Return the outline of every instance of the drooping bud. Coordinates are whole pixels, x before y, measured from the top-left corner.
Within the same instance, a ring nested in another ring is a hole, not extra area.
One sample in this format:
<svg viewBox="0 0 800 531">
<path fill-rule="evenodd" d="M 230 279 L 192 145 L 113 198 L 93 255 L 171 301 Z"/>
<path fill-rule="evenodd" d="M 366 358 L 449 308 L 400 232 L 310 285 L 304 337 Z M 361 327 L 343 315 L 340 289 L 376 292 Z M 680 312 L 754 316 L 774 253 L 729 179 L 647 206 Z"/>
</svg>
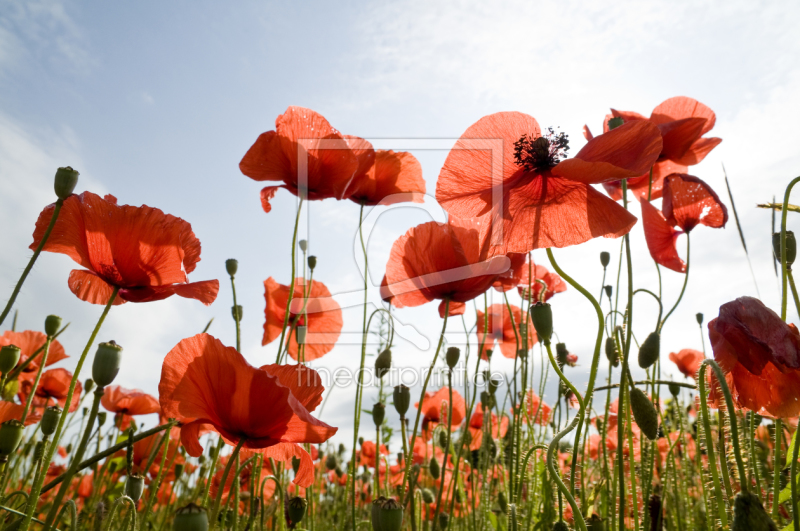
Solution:
<svg viewBox="0 0 800 531">
<path fill-rule="evenodd" d="M 374 422 L 377 428 L 382 425 L 385 418 L 385 405 L 379 402 L 373 405 L 372 416 Z"/>
<path fill-rule="evenodd" d="M 608 360 L 611 364 L 615 367 L 619 365 L 619 354 L 616 343 L 613 337 L 607 337 L 605 344 L 605 353 Z"/>
<path fill-rule="evenodd" d="M 392 359 L 392 354 L 391 349 L 387 348 L 380 353 L 376 359 L 374 367 L 375 367 L 375 373 L 378 379 L 382 379 L 385 374 L 391 369 Z"/>
<path fill-rule="evenodd" d="M 410 392 L 409 388 L 401 384 L 393 388 L 393 400 L 395 408 L 401 418 L 404 418 L 407 411 L 408 411 L 410 404 Z"/>
<path fill-rule="evenodd" d="M 179 509 L 176 513 L 173 523 L 173 531 L 207 531 L 209 526 L 206 509 L 190 502 L 189 504 Z"/>
<path fill-rule="evenodd" d="M 47 315 L 45 322 L 45 331 L 47 336 L 52 337 L 57 333 L 61 326 L 62 318 L 58 316 L 54 315 Z"/>
<path fill-rule="evenodd" d="M 241 322 L 243 315 L 243 309 L 242 305 L 236 305 L 231 307 L 231 311 L 233 319 L 236 321 Z"/>
<path fill-rule="evenodd" d="M 531 320 L 533 324 L 539 339 L 545 343 L 545 345 L 549 344 L 552 335 L 553 329 L 552 309 L 549 303 L 536 302 L 530 309 Z"/>
<path fill-rule="evenodd" d="M 614 117 L 610 119 L 609 118 L 608 125 L 609 131 L 614 129 L 624 124 L 625 123 L 623 118 L 621 117 Z"/>
<path fill-rule="evenodd" d="M 94 358 L 92 370 L 92 377 L 95 383 L 100 387 L 105 387 L 113 382 L 119 371 L 121 361 L 122 347 L 118 345 L 112 340 L 108 342 L 99 344 Z"/>
<path fill-rule="evenodd" d="M 381 507 L 387 498 L 383 496 L 379 496 L 379 497 L 373 500 L 371 506 L 371 522 L 373 531 L 380 531 L 380 515 Z"/>
<path fill-rule="evenodd" d="M 438 519 L 439 527 L 443 530 L 447 529 L 447 528 L 449 524 L 449 514 L 444 512 L 440 512 L 438 515 Z"/>
<path fill-rule="evenodd" d="M 454 346 L 448 348 L 446 352 L 446 362 L 448 366 L 451 370 L 455 368 L 458 363 L 460 356 L 460 349 Z"/>
<path fill-rule="evenodd" d="M 307 261 L 309 269 L 313 271 L 315 268 L 317 264 L 317 257 L 313 255 L 309 255 L 311 256 L 308 256 Z"/>
<path fill-rule="evenodd" d="M 638 362 L 640 367 L 646 369 L 653 365 L 659 358 L 660 352 L 660 333 L 656 331 L 651 333 L 650 333 L 640 347 L 638 354 Z"/>
<path fill-rule="evenodd" d="M 0 426 L 0 462 L 6 462 L 9 455 L 13 454 L 17 449 L 23 437 L 24 427 L 20 421 L 12 419 L 2 423 Z"/>
<path fill-rule="evenodd" d="M 604 251 L 600 253 L 600 259 L 601 265 L 605 268 L 609 265 L 610 261 L 610 255 L 608 252 Z"/>
<path fill-rule="evenodd" d="M 296 327 L 296 336 L 297 344 L 300 345 L 305 344 L 306 340 L 307 330 L 307 326 L 303 325 Z"/>
<path fill-rule="evenodd" d="M 786 231 L 786 259 L 787 267 L 790 267 L 794 262 L 796 258 L 796 254 L 797 250 L 796 245 L 796 240 L 793 231 Z M 773 248 L 776 259 L 781 263 L 781 233 L 779 232 L 773 234 Z"/>
<path fill-rule="evenodd" d="M 230 277 L 234 277 L 238 270 L 238 261 L 235 259 L 227 259 L 225 263 L 226 270 Z"/>
<path fill-rule="evenodd" d="M 498 504 L 500 509 L 503 514 L 506 514 L 508 510 L 508 505 L 506 496 L 504 491 L 501 490 L 498 495 Z"/>
<path fill-rule="evenodd" d="M 305 239 L 301 239 L 298 243 L 298 245 L 302 252 L 306 252 L 307 248 L 307 242 Z"/>
<path fill-rule="evenodd" d="M 440 467 L 435 457 L 432 457 L 429 462 L 429 472 L 431 476 L 434 480 L 439 479 L 440 473 Z"/>
<path fill-rule="evenodd" d="M 138 502 L 141 497 L 143 491 L 144 485 L 144 477 L 140 475 L 136 474 L 128 475 L 125 487 L 125 495 L 131 498 L 134 502 Z"/>
<path fill-rule="evenodd" d="M 286 510 L 287 523 L 291 529 L 295 528 L 297 524 L 301 522 L 306 512 L 307 502 L 304 498 L 298 496 L 293 498 L 288 502 Z"/>
<path fill-rule="evenodd" d="M 653 404 L 643 391 L 635 387 L 630 389 L 630 406 L 633 413 L 634 419 L 641 430 L 650 440 L 655 440 L 658 436 L 658 414 Z"/>
<path fill-rule="evenodd" d="M 380 531 L 398 531 L 401 529 L 403 520 L 403 506 L 393 498 L 388 498 L 381 506 L 379 521 L 379 527 Z"/>
<path fill-rule="evenodd" d="M 21 355 L 21 349 L 12 344 L 10 345 L 6 345 L 0 348 L 0 370 L 3 374 L 7 373 L 17 365 Z"/>
<path fill-rule="evenodd" d="M 777 531 L 777 526 L 771 519 L 765 510 L 761 502 L 756 495 L 751 492 L 740 492 L 734 497 L 734 513 L 731 528 L 732 531 Z"/>
<path fill-rule="evenodd" d="M 448 445 L 447 436 L 446 432 L 441 430 L 437 433 L 439 433 L 438 437 L 438 441 L 439 447 L 445 450 L 446 450 Z"/>
<path fill-rule="evenodd" d="M 79 177 L 79 172 L 75 170 L 72 167 L 68 166 L 66 167 L 59 167 L 56 172 L 54 180 L 54 190 L 58 198 L 64 200 L 72 194 L 77 184 Z"/>
<path fill-rule="evenodd" d="M 57 406 L 51 406 L 46 408 L 42 416 L 39 426 L 43 435 L 48 436 L 53 434 L 57 428 L 60 417 L 62 413 L 62 409 Z"/>
</svg>

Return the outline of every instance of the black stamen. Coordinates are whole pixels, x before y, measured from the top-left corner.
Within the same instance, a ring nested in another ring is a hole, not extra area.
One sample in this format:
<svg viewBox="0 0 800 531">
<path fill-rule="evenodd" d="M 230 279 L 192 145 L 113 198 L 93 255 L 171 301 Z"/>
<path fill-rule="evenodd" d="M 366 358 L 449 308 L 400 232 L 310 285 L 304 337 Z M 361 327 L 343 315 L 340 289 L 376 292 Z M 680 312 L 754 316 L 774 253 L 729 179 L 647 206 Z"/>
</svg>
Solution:
<svg viewBox="0 0 800 531">
<path fill-rule="evenodd" d="M 569 148 L 568 136 L 563 132 L 556 134 L 552 127 L 547 129 L 544 135 L 532 140 L 526 133 L 515 143 L 514 158 L 516 163 L 528 171 L 545 170 L 553 167 L 566 158 L 566 152 Z"/>
</svg>

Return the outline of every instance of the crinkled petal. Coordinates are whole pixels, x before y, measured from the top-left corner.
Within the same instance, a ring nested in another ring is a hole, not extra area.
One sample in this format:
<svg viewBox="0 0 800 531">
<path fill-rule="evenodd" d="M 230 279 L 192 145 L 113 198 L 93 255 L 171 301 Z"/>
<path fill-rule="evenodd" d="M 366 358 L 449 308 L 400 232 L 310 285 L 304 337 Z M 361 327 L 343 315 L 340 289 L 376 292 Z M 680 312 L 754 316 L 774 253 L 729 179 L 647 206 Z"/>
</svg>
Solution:
<svg viewBox="0 0 800 531">
<path fill-rule="evenodd" d="M 686 232 L 690 232 L 698 223 L 714 228 L 724 227 L 728 219 L 727 209 L 710 186 L 699 178 L 685 174 L 672 174 L 665 179 L 664 190 L 663 212 L 668 222 L 681 227 Z"/>
<path fill-rule="evenodd" d="M 680 273 L 686 273 L 686 264 L 679 256 L 676 246 L 676 241 L 678 234 L 667 222 L 659 210 L 646 200 L 641 200 L 643 228 L 647 245 L 652 258 L 659 264 L 667 268 Z"/>
</svg>

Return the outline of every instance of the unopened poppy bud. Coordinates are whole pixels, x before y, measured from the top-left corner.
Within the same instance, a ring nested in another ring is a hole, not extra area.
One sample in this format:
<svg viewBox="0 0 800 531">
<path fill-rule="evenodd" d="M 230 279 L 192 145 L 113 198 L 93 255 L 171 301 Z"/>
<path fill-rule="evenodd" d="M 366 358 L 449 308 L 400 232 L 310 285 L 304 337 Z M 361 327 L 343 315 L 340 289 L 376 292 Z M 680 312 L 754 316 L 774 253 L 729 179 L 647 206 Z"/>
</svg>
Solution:
<svg viewBox="0 0 800 531">
<path fill-rule="evenodd" d="M 294 473 L 297 474 L 300 466 L 300 460 L 297 456 L 293 456 L 291 461 L 291 465 Z"/>
<path fill-rule="evenodd" d="M 391 349 L 387 348 L 380 353 L 376 359 L 374 367 L 375 369 L 375 373 L 378 379 L 382 379 L 385 374 L 391 369 L 392 359 L 392 354 Z"/>
<path fill-rule="evenodd" d="M 107 419 L 107 412 L 103 411 L 97 413 L 97 422 L 99 427 L 104 425 Z"/>
<path fill-rule="evenodd" d="M 591 517 L 588 522 L 588 527 L 589 531 L 606 531 L 605 521 L 596 513 L 593 513 Z"/>
<path fill-rule="evenodd" d="M 235 259 L 227 259 L 225 263 L 226 270 L 230 277 L 234 277 L 238 270 L 238 261 Z"/>
<path fill-rule="evenodd" d="M 45 331 L 47 336 L 52 337 L 57 333 L 61 326 L 62 318 L 58 316 L 54 315 L 47 315 L 45 322 Z"/>
<path fill-rule="evenodd" d="M 336 457 L 333 455 L 329 454 L 326 459 L 325 464 L 327 470 L 332 470 L 336 469 L 338 463 Z"/>
<path fill-rule="evenodd" d="M 344 475 L 344 472 L 341 467 L 337 465 L 334 470 L 337 477 L 340 478 Z"/>
<path fill-rule="evenodd" d="M 373 531 L 380 531 L 380 513 L 381 507 L 387 498 L 383 496 L 380 496 L 372 501 L 371 510 L 371 522 Z"/>
<path fill-rule="evenodd" d="M 439 479 L 440 473 L 440 467 L 435 457 L 432 457 L 429 462 L 429 472 L 431 476 L 434 480 Z"/>
<path fill-rule="evenodd" d="M 306 252 L 307 248 L 307 240 L 303 239 L 301 239 L 298 243 L 298 245 L 302 252 Z"/>
<path fill-rule="evenodd" d="M 500 380 L 494 377 L 493 377 L 488 380 L 488 390 L 491 395 L 494 396 L 501 382 Z"/>
<path fill-rule="evenodd" d="M 503 514 L 507 513 L 508 505 L 506 496 L 504 491 L 501 490 L 498 495 L 498 504 L 500 509 Z"/>
<path fill-rule="evenodd" d="M 567 364 L 567 357 L 569 353 L 566 347 L 565 343 L 556 343 L 556 360 L 562 367 Z"/>
<path fill-rule="evenodd" d="M 176 481 L 181 477 L 184 470 L 184 464 L 180 463 L 176 463 L 174 467 L 174 471 L 175 481 Z"/>
<path fill-rule="evenodd" d="M 786 261 L 787 267 L 790 267 L 794 262 L 796 258 L 796 240 L 792 231 L 786 231 Z M 776 259 L 781 263 L 781 233 L 773 233 L 773 248 Z"/>
<path fill-rule="evenodd" d="M 408 411 L 410 404 L 410 392 L 409 388 L 402 384 L 395 387 L 393 393 L 393 400 L 395 408 L 401 418 L 404 418 L 407 411 Z"/>
<path fill-rule="evenodd" d="M 398 531 L 401 529 L 403 520 L 403 506 L 393 498 L 389 498 L 381 506 L 379 522 L 380 526 L 379 527 L 380 531 Z"/>
<path fill-rule="evenodd" d="M 608 360 L 611 364 L 615 367 L 619 365 L 619 355 L 616 343 L 613 337 L 607 337 L 605 344 L 605 353 Z"/>
<path fill-rule="evenodd" d="M 241 321 L 243 316 L 243 309 L 242 305 L 236 305 L 231 307 L 232 316 L 235 321 Z"/>
<path fill-rule="evenodd" d="M 91 392 L 94 388 L 95 386 L 94 380 L 90 379 L 92 378 L 87 378 L 84 383 L 84 392 L 87 393 Z"/>
<path fill-rule="evenodd" d="M 731 531 L 777 531 L 777 526 L 771 519 L 766 512 L 761 502 L 755 494 L 751 492 L 744 492 L 740 491 L 734 498 L 734 511 Z"/>
<path fill-rule="evenodd" d="M 702 326 L 704 318 L 704 317 L 703 313 L 699 313 L 699 311 L 696 315 L 696 319 L 698 323 L 698 325 Z"/>
<path fill-rule="evenodd" d="M 4 462 L 7 461 L 8 456 L 16 451 L 23 437 L 24 427 L 20 421 L 12 419 L 5 422 L 0 425 L 0 462 Z"/>
<path fill-rule="evenodd" d="M 291 499 L 288 504 L 286 510 L 287 522 L 290 528 L 294 528 L 298 523 L 302 521 L 306 511 L 307 503 L 305 499 L 298 496 Z"/>
<path fill-rule="evenodd" d="M 209 526 L 206 509 L 193 503 L 188 504 L 176 512 L 172 527 L 173 531 L 207 531 Z"/>
<path fill-rule="evenodd" d="M 297 344 L 300 345 L 305 344 L 307 332 L 307 327 L 303 325 L 296 327 L 296 336 Z"/>
<path fill-rule="evenodd" d="M 621 117 L 614 117 L 608 120 L 608 130 L 612 130 L 624 124 L 625 123 L 623 118 Z"/>
<path fill-rule="evenodd" d="M 553 325 L 552 310 L 549 303 L 536 302 L 530 309 L 531 320 L 533 324 L 539 339 L 545 343 L 545 345 L 549 344 L 553 330 Z"/>
<path fill-rule="evenodd" d="M 423 502 L 428 504 L 432 503 L 436 500 L 435 499 L 434 495 L 430 489 L 426 488 L 425 488 L 421 490 L 423 501 Z"/>
<path fill-rule="evenodd" d="M 640 347 L 638 354 L 638 362 L 640 367 L 646 369 L 653 365 L 659 358 L 660 352 L 660 333 L 656 331 L 651 333 L 650 333 Z"/>
<path fill-rule="evenodd" d="M 307 261 L 309 269 L 313 271 L 315 268 L 317 264 L 317 257 L 313 255 L 309 255 L 311 256 L 308 256 Z"/>
<path fill-rule="evenodd" d="M 12 344 L 13 345 L 6 345 L 0 348 L 0 370 L 3 374 L 7 373 L 16 366 L 20 358 L 21 352 L 20 348 Z"/>
<path fill-rule="evenodd" d="M 379 402 L 374 404 L 372 411 L 372 416 L 374 422 L 377 428 L 382 425 L 385 418 L 385 405 Z"/>
<path fill-rule="evenodd" d="M 340 443 L 337 450 L 339 455 L 344 455 L 347 449 L 343 443 Z"/>
<path fill-rule="evenodd" d="M 612 295 L 613 287 L 610 285 L 605 285 L 604 288 L 605 293 L 608 298 L 611 299 Z"/>
<path fill-rule="evenodd" d="M 439 527 L 443 530 L 447 529 L 447 528 L 449 524 L 449 514 L 444 512 L 440 512 L 438 515 L 438 519 Z"/>
<path fill-rule="evenodd" d="M 552 531 L 569 531 L 569 526 L 562 520 L 560 520 L 555 522 L 553 526 Z"/>
<path fill-rule="evenodd" d="M 633 386 L 630 391 L 630 406 L 633 413 L 634 419 L 641 430 L 650 440 L 655 440 L 658 436 L 658 414 L 653 404 L 643 391 Z"/>
<path fill-rule="evenodd" d="M 42 416 L 39 426 L 43 435 L 48 436 L 53 434 L 57 428 L 60 417 L 62 413 L 62 409 L 57 406 L 51 406 L 46 408 Z"/>
<path fill-rule="evenodd" d="M 448 444 L 447 439 L 447 435 L 445 431 L 439 431 L 438 440 L 439 447 L 446 450 Z"/>
<path fill-rule="evenodd" d="M 65 450 L 67 454 L 71 454 L 73 447 L 72 443 L 68 443 L 66 447 L 65 446 Z"/>
<path fill-rule="evenodd" d="M 669 392 L 671 393 L 673 397 L 677 398 L 680 392 L 680 386 L 673 382 L 670 382 L 668 385 Z"/>
<path fill-rule="evenodd" d="M 609 265 L 610 261 L 610 254 L 604 251 L 600 253 L 600 259 L 601 265 L 605 268 Z"/>
<path fill-rule="evenodd" d="M 121 360 L 122 347 L 118 345 L 112 340 L 106 343 L 100 343 L 96 352 L 93 363 L 92 372 L 92 377 L 95 383 L 100 387 L 104 387 L 112 383 L 116 377 L 119 371 Z"/>
<path fill-rule="evenodd" d="M 358 439 L 358 443 L 359 445 L 363 445 L 365 441 L 363 437 L 359 437 Z"/>
<path fill-rule="evenodd" d="M 125 495 L 131 498 L 134 502 L 138 502 L 141 497 L 143 491 L 144 485 L 144 477 L 136 474 L 128 475 L 125 487 Z"/>
<path fill-rule="evenodd" d="M 64 200 L 72 194 L 77 184 L 79 177 L 79 172 L 70 167 L 66 167 L 59 167 L 56 172 L 54 180 L 54 190 L 58 198 Z"/>
<path fill-rule="evenodd" d="M 493 349 L 485 349 L 484 351 L 486 359 L 489 361 L 491 361 L 492 356 L 493 352 Z"/>
<path fill-rule="evenodd" d="M 212 460 L 216 458 L 218 452 L 216 447 L 215 446 L 211 446 L 210 448 L 209 446 L 209 456 Z"/>
<path fill-rule="evenodd" d="M 451 370 L 457 365 L 460 357 L 460 349 L 457 347 L 449 347 L 446 352 L 446 362 L 448 366 Z"/>
<path fill-rule="evenodd" d="M 494 395 L 486 391 L 482 391 L 480 397 L 481 395 L 481 403 L 484 407 L 489 408 L 493 408 L 495 404 L 495 400 Z"/>
</svg>

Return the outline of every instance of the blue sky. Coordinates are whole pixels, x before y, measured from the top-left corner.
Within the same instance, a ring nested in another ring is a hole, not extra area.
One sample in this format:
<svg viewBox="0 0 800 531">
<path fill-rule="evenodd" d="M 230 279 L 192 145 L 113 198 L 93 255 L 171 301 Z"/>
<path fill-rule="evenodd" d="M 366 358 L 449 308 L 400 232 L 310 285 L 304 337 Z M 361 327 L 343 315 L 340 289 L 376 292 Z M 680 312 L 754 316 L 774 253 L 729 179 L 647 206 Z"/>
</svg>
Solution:
<svg viewBox="0 0 800 531">
<path fill-rule="evenodd" d="M 210 331 L 231 345 L 234 340 L 224 262 L 230 256 L 241 260 L 237 284 L 244 309 L 243 353 L 253 365 L 274 361 L 274 345 L 262 349 L 263 281 L 269 276 L 288 284 L 294 196 L 279 191 L 269 215 L 260 210 L 259 185 L 239 173 L 238 162 L 259 133 L 273 128 L 275 118 L 291 104 L 313 108 L 343 132 L 370 138 L 388 149 L 415 146 L 431 195 L 448 146 L 471 124 L 491 112 L 514 110 L 531 114 L 544 126 L 558 126 L 571 136 L 574 151 L 582 146 L 581 126 L 598 130 L 609 107 L 647 113 L 664 99 L 678 95 L 692 96 L 715 109 L 721 144 L 693 173 L 710 183 L 727 202 L 720 162 L 728 169 L 763 300 L 775 309 L 779 297 L 768 244 L 770 214 L 753 206 L 779 195 L 800 167 L 800 99 L 800 43 L 795 37 L 800 8 L 793 3 L 713 2 L 508 2 L 501 5 L 485 2 L 219 2 L 195 1 L 116 3 L 6 0 L 0 4 L 0 217 L 0 285 L 8 294 L 27 260 L 33 224 L 42 207 L 52 201 L 51 182 L 55 167 L 70 164 L 82 171 L 78 191 L 115 194 L 121 203 L 151 205 L 188 220 L 203 244 L 202 260 L 191 279 L 220 278 L 223 289 L 211 308 L 183 299 L 114 308 L 100 336 L 127 347 L 120 384 L 156 392 L 163 355 L 182 338 L 200 331 L 212 316 L 216 319 Z M 692 269 L 687 295 L 664 332 L 663 353 L 701 345 L 694 314 L 700 310 L 712 319 L 720 304 L 739 296 L 756 294 L 732 219 L 726 230 L 698 229 L 693 235 Z M 101 309 L 77 300 L 67 289 L 66 278 L 74 263 L 64 256 L 43 255 L 19 298 L 20 328 L 40 328 L 46 314 L 57 313 L 73 323 L 63 342 L 75 361 Z M 359 209 L 354 203 L 329 200 L 310 205 L 310 251 L 319 257 L 318 277 L 336 293 L 357 289 L 362 281 L 353 251 Z M 573 376 L 585 379 L 594 335 L 591 307 L 572 290 L 553 299 L 557 332 L 582 359 Z M 394 209 L 379 218 L 370 241 L 370 269 L 379 282 L 392 242 L 411 226 L 441 214 L 431 196 L 426 203 L 430 214 L 418 209 Z M 601 240 L 557 252 L 562 266 L 595 291 L 600 287 L 599 251 L 619 252 L 618 241 Z M 639 226 L 632 231 L 636 287 L 654 287 L 655 274 Z M 433 340 L 440 324 L 433 304 L 398 314 Z M 351 390 L 340 390 L 326 415 L 346 433 L 351 417 Z M 432 354 L 402 342 L 394 352 L 398 363 L 409 366 L 427 364 Z M 341 344 L 317 366 L 351 366 L 357 363 L 358 348 Z M 644 338 L 656 317 L 650 301 L 641 303 L 634 332 Z M 674 301 L 683 277 L 665 272 L 665 301 Z M 360 330 L 360 310 L 345 310 L 345 330 Z"/>
</svg>

